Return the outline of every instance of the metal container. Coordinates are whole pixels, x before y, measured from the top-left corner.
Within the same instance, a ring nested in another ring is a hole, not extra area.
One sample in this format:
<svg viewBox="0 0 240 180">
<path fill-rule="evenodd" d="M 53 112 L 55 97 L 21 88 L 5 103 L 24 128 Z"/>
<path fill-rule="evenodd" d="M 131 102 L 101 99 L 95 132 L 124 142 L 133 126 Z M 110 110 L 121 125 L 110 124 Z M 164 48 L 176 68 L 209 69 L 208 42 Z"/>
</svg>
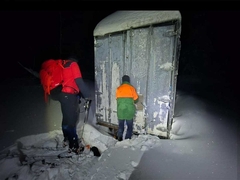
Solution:
<svg viewBox="0 0 240 180">
<path fill-rule="evenodd" d="M 175 100 L 177 76 L 178 72 L 178 63 L 180 52 L 181 16 L 180 11 L 118 11 L 108 16 L 98 23 L 94 30 L 95 76 L 96 117 L 97 123 L 107 127 L 117 129 L 118 126 L 116 93 L 116 89 L 121 83 L 121 79 L 124 74 L 130 75 L 131 84 L 135 87 L 139 96 L 139 100 L 136 106 L 137 108 L 136 115 L 134 119 L 134 127 L 133 131 L 136 133 L 145 133 L 160 136 L 158 137 L 169 138 L 169 133 L 173 120 Z"/>
</svg>

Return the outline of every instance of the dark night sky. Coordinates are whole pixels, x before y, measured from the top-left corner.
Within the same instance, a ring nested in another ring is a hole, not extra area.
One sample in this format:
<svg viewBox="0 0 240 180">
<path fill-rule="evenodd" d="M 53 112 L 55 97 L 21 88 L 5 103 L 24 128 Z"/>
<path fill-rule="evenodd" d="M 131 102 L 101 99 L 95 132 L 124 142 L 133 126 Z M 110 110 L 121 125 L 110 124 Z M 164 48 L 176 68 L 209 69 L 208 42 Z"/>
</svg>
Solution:
<svg viewBox="0 0 240 180">
<path fill-rule="evenodd" d="M 7 11 L 3 12 L 0 12 L 2 27 L 0 31 L 2 52 L 1 55 L 3 59 L 8 59 L 4 62 L 7 66 L 11 66 L 12 72 L 6 73 L 1 72 L 1 76 L 13 77 L 20 76 L 27 76 L 30 74 L 22 68 L 17 62 L 18 61 L 27 67 L 32 69 L 38 71 L 42 61 L 51 58 L 64 58 L 70 54 L 74 54 L 80 59 L 79 63 L 82 67 L 82 71 L 87 70 L 89 73 L 89 67 L 93 73 L 93 30 L 98 22 L 107 15 L 113 11 L 104 12 L 90 11 L 60 11 L 36 11 Z"/>
<path fill-rule="evenodd" d="M 34 70 L 38 71 L 42 61 L 49 58 L 64 58 L 70 53 L 76 54 L 80 61 L 79 63 L 84 75 L 89 78 L 94 78 L 94 60 L 93 37 L 93 31 L 98 22 L 105 17 L 115 11 L 113 9 L 108 11 L 60 11 L 31 11 L 4 11 L 0 12 L 1 22 L 0 36 L 1 40 L 1 62 L 4 62 L 5 67 L 11 68 L 11 71 L 1 71 L 2 80 L 6 77 L 27 76 L 32 76 L 17 63 L 18 60 L 24 65 Z M 179 62 L 179 77 L 186 75 L 202 78 L 203 82 L 213 79 L 221 81 L 223 86 L 230 85 L 226 88 L 230 88 L 235 92 L 239 69 L 239 36 L 240 28 L 238 24 L 240 16 L 240 11 L 229 11 L 225 10 L 217 11 L 180 11 L 182 16 L 181 52 Z M 60 39 L 60 32 L 62 35 Z"/>
</svg>

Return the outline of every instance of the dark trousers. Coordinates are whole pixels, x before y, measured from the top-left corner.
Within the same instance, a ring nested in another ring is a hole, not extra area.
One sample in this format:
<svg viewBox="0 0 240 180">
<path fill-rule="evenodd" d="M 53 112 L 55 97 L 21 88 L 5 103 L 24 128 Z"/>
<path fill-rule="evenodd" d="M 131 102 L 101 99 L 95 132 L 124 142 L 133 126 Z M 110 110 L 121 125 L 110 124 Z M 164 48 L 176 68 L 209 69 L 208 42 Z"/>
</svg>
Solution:
<svg viewBox="0 0 240 180">
<path fill-rule="evenodd" d="M 79 98 L 77 95 L 65 93 L 61 93 L 59 102 L 60 100 L 62 115 L 62 128 L 64 139 L 69 141 L 69 148 L 77 148 L 79 147 L 78 136 L 76 131 L 76 127 L 78 122 L 80 110 L 79 107 Z"/>
<path fill-rule="evenodd" d="M 119 142 L 120 141 L 123 139 L 124 125 L 125 121 L 127 126 L 127 130 L 126 134 L 125 139 L 131 139 L 133 130 L 133 120 L 118 120 L 118 126 L 119 124 L 118 130 L 118 134 L 117 132 L 118 138 Z"/>
</svg>

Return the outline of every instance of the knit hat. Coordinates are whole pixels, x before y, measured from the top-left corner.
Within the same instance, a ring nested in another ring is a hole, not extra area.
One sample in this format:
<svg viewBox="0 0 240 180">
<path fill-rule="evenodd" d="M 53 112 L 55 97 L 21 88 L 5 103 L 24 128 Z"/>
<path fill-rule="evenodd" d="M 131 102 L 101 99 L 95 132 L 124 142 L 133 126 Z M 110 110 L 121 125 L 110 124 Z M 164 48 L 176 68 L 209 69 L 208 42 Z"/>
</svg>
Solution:
<svg viewBox="0 0 240 180">
<path fill-rule="evenodd" d="M 128 75 L 124 75 L 122 78 L 122 82 L 125 82 L 123 81 L 128 82 L 130 83 L 130 77 Z"/>
<path fill-rule="evenodd" d="M 78 62 L 78 57 L 76 55 L 72 54 L 69 54 L 71 55 L 67 57 L 67 60 L 71 60 L 77 62 Z"/>
</svg>

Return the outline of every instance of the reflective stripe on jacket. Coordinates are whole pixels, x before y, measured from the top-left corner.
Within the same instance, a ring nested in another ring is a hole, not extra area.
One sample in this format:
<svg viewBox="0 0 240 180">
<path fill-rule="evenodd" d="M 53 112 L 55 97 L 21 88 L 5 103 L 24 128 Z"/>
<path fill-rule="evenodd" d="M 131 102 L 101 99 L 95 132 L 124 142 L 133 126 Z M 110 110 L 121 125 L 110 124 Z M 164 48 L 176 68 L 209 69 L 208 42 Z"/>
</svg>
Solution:
<svg viewBox="0 0 240 180">
<path fill-rule="evenodd" d="M 127 119 L 125 120 L 130 120 L 134 117 L 136 109 L 134 103 L 138 98 L 138 95 L 135 89 L 131 84 L 127 82 L 123 82 L 117 89 L 116 91 L 117 107 L 117 115 L 118 119 L 122 120 Z"/>
</svg>

